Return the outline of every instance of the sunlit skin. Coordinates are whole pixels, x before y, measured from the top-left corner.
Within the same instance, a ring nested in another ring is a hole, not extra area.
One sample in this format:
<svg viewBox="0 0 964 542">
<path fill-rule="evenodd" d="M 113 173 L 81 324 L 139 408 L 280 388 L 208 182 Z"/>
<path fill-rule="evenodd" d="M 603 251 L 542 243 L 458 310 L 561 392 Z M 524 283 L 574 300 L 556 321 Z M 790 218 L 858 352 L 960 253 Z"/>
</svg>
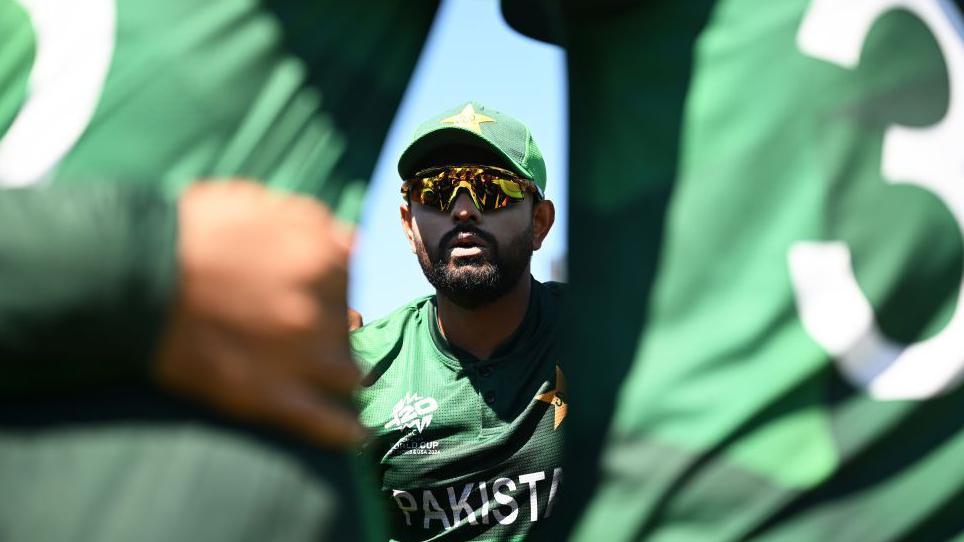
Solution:
<svg viewBox="0 0 964 542">
<path fill-rule="evenodd" d="M 552 202 L 548 200 L 537 202 L 531 196 L 521 203 L 502 209 L 483 213 L 475 207 L 469 195 L 463 189 L 447 212 L 416 203 L 403 203 L 400 208 L 401 224 L 414 254 L 420 245 L 426 247 L 429 254 L 434 256 L 443 237 L 461 223 L 471 224 L 494 237 L 501 249 L 532 224 L 531 247 L 533 251 L 540 249 L 554 222 L 555 212 Z M 454 303 L 437 291 L 439 328 L 449 342 L 481 359 L 486 359 L 515 332 L 525 318 L 531 288 L 529 265 L 506 295 L 473 309 L 466 309 Z M 448 266 L 476 266 L 480 255 L 484 256 L 491 249 L 485 241 L 472 234 L 460 234 L 442 249 L 448 252 Z"/>
</svg>

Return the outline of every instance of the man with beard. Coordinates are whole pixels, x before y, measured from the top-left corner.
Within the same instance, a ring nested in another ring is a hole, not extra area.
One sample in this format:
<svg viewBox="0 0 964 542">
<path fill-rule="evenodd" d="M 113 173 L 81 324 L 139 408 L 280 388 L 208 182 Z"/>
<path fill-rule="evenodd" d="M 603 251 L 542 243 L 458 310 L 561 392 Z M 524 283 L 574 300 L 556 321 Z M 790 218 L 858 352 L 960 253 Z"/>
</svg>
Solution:
<svg viewBox="0 0 964 542">
<path fill-rule="evenodd" d="M 436 294 L 418 299 L 353 333 L 352 346 L 367 377 L 360 396 L 361 420 L 373 434 L 368 450 L 378 465 L 381 489 L 390 512 L 392 538 L 400 540 L 515 540 L 528 536 L 550 516 L 559 491 L 563 420 L 566 414 L 565 381 L 553 348 L 562 296 L 562 285 L 536 282 L 530 275 L 531 252 L 540 248 L 554 221 L 554 207 L 543 195 L 547 176 L 542 156 L 528 129 L 521 122 L 471 102 L 424 122 L 397 165 L 402 179 L 401 223 L 412 249 Z"/>
</svg>

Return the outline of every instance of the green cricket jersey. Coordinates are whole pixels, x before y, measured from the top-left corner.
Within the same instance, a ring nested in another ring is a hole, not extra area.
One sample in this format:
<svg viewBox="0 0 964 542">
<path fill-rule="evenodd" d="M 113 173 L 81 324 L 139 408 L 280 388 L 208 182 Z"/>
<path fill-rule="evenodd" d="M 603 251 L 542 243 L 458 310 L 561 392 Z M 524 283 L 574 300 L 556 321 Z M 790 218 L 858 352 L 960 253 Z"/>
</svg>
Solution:
<svg viewBox="0 0 964 542">
<path fill-rule="evenodd" d="M 488 359 L 481 360 L 447 343 L 438 328 L 434 296 L 420 298 L 351 334 L 356 357 L 368 373 L 364 390 L 359 394 L 360 418 L 373 434 L 367 451 L 376 463 L 383 499 L 391 517 L 390 535 L 398 541 L 445 540 L 521 540 L 538 529 L 553 513 L 562 483 L 561 454 L 567 407 L 564 376 L 555 350 L 563 286 L 557 283 L 541 284 L 533 280 L 528 312 L 519 330 Z"/>
<path fill-rule="evenodd" d="M 964 45 L 959 1 L 702 0 L 696 1 L 527 2 L 559 8 L 538 31 L 557 36 L 567 51 L 571 107 L 570 305 L 576 318 L 562 333 L 573 402 L 583 406 L 570 416 L 566 490 L 555 517 L 563 522 L 557 539 L 596 541 L 936 541 L 964 539 L 964 360 L 962 320 L 962 103 Z M 528 3 L 506 0 L 508 14 Z"/>
<path fill-rule="evenodd" d="M 237 176 L 261 179 L 273 186 L 315 195 L 329 203 L 342 217 L 352 218 L 433 17 L 436 2 L 296 0 L 104 0 L 52 2 L 0 0 L 0 188 L 0 243 L 0 532 L 0 540 L 211 541 L 358 540 L 381 529 L 377 508 L 366 506 L 355 484 L 352 461 L 344 455 L 321 451 L 276 432 L 238 425 L 161 393 L 146 382 L 148 362 L 175 291 L 176 208 L 171 200 L 187 182 L 202 177 Z"/>
</svg>

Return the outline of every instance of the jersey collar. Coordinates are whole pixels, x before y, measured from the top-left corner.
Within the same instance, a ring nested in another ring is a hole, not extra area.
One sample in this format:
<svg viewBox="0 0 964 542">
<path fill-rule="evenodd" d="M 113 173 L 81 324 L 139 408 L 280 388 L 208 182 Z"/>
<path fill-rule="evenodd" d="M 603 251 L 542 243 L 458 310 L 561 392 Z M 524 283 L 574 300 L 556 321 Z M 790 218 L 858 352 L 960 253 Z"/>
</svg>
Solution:
<svg viewBox="0 0 964 542">
<path fill-rule="evenodd" d="M 529 301 L 525 317 L 520 325 L 508 339 L 495 349 L 491 357 L 487 359 L 480 359 L 455 345 L 450 344 L 439 329 L 437 315 L 437 300 L 435 296 L 430 297 L 430 302 L 425 304 L 426 310 L 425 318 L 432 341 L 442 357 L 443 361 L 454 369 L 459 369 L 468 364 L 472 365 L 491 364 L 497 363 L 503 359 L 512 357 L 524 344 L 525 338 L 531 335 L 539 327 L 540 313 L 538 309 L 542 293 L 543 284 L 530 277 L 531 284 Z"/>
</svg>

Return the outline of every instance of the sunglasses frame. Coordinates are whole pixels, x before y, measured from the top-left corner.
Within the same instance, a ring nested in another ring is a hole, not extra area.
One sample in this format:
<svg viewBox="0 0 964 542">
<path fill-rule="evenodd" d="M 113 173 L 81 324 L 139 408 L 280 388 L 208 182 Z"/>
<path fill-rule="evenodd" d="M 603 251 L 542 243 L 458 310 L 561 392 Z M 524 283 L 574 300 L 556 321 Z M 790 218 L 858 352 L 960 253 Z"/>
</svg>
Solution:
<svg viewBox="0 0 964 542">
<path fill-rule="evenodd" d="M 483 209 L 477 195 L 471 185 L 465 187 L 477 209 L 482 212 L 492 212 L 507 208 L 525 200 L 525 193 L 533 194 L 538 202 L 543 200 L 544 196 L 541 189 L 531 180 L 520 176 L 516 173 L 500 167 L 477 164 L 461 164 L 453 165 L 435 166 L 418 171 L 414 176 L 403 181 L 401 188 L 402 197 L 407 203 L 411 204 L 411 188 L 425 178 L 438 177 L 442 174 L 455 169 L 480 169 L 482 174 L 489 173 L 493 175 L 519 184 L 522 188 L 523 198 L 516 199 L 503 192 L 507 198 L 506 202 L 513 202 L 503 206 L 488 210 Z M 451 204 L 459 190 L 463 186 L 457 186 L 448 202 L 439 199 L 439 205 L 427 205 L 446 213 L 450 208 Z"/>
</svg>

